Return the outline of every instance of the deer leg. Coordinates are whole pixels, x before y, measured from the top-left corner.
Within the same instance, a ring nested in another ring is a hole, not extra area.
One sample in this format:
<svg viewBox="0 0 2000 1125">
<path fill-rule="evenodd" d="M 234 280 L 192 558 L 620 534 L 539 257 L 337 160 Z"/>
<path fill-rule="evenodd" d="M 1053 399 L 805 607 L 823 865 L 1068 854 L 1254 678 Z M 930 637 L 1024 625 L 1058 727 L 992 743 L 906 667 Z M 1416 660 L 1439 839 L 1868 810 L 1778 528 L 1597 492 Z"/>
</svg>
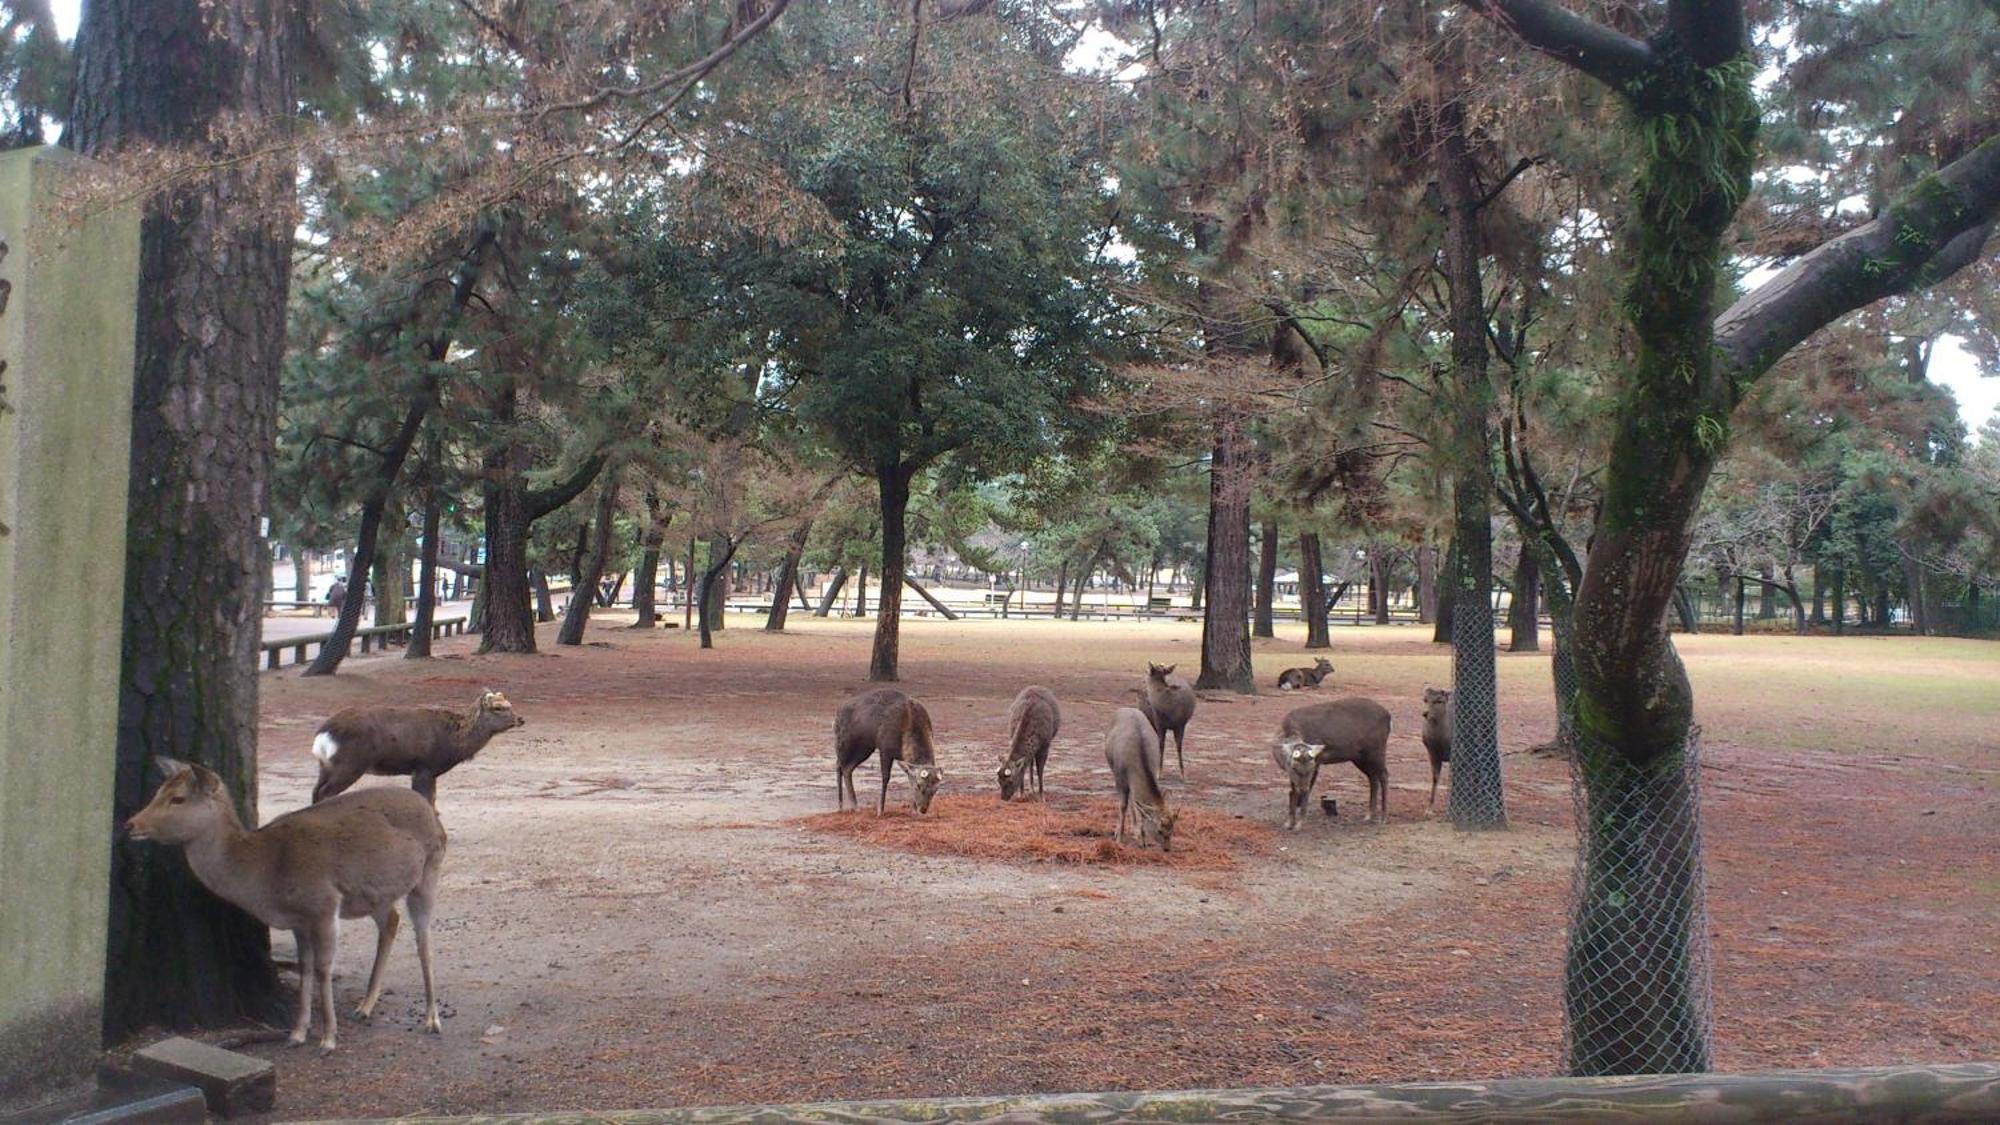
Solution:
<svg viewBox="0 0 2000 1125">
<path fill-rule="evenodd" d="M 353 1013 L 360 1019 L 370 1019 L 379 1000 L 387 957 L 400 925 L 400 916 L 393 904 L 375 918 L 378 934 L 377 948 L 365 995 Z"/>
<path fill-rule="evenodd" d="M 424 797 L 431 804 L 435 805 L 436 775 L 428 770 L 413 772 L 411 783 L 411 788 Z"/>
<path fill-rule="evenodd" d="M 886 808 L 886 795 L 891 779 L 893 767 L 887 755 L 883 754 L 880 758 L 881 778 L 880 793 L 878 799 L 878 815 L 884 815 Z"/>
<path fill-rule="evenodd" d="M 1432 778 L 1429 799 L 1428 810 L 1433 813 L 1435 812 L 1437 793 L 1442 764 L 1434 758 L 1431 763 L 1432 769 Z"/>
<path fill-rule="evenodd" d="M 322 1009 L 323 1031 L 319 1047 L 324 1051 L 335 1050 L 337 1042 L 337 1013 L 333 997 L 332 968 L 337 950 L 337 919 L 330 915 L 315 922 L 312 940 L 315 950 L 313 974 L 318 993 L 318 1002 Z"/>
<path fill-rule="evenodd" d="M 1114 842 L 1122 844 L 1123 835 L 1130 805 L 1129 795 L 1121 794 L 1120 814 L 1117 828 L 1114 835 Z"/>
<path fill-rule="evenodd" d="M 426 1011 L 424 1027 L 427 1032 L 441 1035 L 441 1026 L 434 984 L 429 928 L 436 890 L 438 868 L 434 864 L 426 873 L 423 881 L 409 893 L 406 899 L 416 942 L 424 989 Z"/>
<path fill-rule="evenodd" d="M 314 950 L 311 934 L 305 929 L 292 930 L 297 950 L 298 971 L 300 976 L 300 992 L 295 1023 L 287 1042 L 291 1046 L 301 1046 L 306 1040 L 309 1030 L 312 1001 Z"/>
<path fill-rule="evenodd" d="M 1176 727 L 1174 733 L 1178 772 L 1181 780 L 1185 781 L 1184 742 L 1184 727 Z M 1161 773 L 1164 769 L 1164 740 L 1163 738 Z"/>
</svg>

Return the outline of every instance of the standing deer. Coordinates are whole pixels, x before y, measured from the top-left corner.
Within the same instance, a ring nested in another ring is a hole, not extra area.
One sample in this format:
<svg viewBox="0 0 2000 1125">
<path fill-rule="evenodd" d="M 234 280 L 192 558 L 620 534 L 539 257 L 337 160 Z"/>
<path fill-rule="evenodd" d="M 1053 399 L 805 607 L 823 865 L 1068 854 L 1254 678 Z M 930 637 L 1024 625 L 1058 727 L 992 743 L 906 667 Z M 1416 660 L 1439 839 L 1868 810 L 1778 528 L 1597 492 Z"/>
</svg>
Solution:
<svg viewBox="0 0 2000 1125">
<path fill-rule="evenodd" d="M 1017 792 L 1025 795 L 1031 769 L 1037 793 L 1045 796 L 1043 776 L 1052 741 L 1060 729 L 1060 708 L 1055 695 L 1043 686 L 1028 686 L 1017 694 L 1009 709 L 1009 749 L 998 771 L 1002 800 L 1011 800 Z"/>
<path fill-rule="evenodd" d="M 1184 743 L 1185 730 L 1196 708 L 1197 701 L 1192 686 L 1183 678 L 1171 675 L 1176 665 L 1160 665 L 1149 663 L 1149 675 L 1146 687 L 1146 695 L 1149 706 L 1146 714 L 1158 734 L 1158 773 L 1163 774 L 1166 734 L 1173 732 L 1179 775 L 1185 780 Z"/>
<path fill-rule="evenodd" d="M 1169 810 L 1154 767 L 1154 743 L 1158 734 L 1143 712 L 1135 708 L 1119 708 L 1114 715 L 1104 743 L 1106 759 L 1119 794 L 1120 814 L 1114 840 L 1121 844 L 1128 816 L 1133 814 L 1141 843 L 1157 842 L 1163 851 L 1170 851 L 1171 834 L 1179 815 Z"/>
<path fill-rule="evenodd" d="M 430 707 L 360 707 L 341 710 L 320 726 L 310 750 L 319 763 L 319 776 L 311 798 L 315 804 L 348 789 L 364 775 L 412 776 L 411 788 L 434 803 L 436 779 L 477 754 L 494 735 L 526 724 L 501 692 L 483 691 L 469 715 Z"/>
<path fill-rule="evenodd" d="M 367 1020 L 379 1001 L 386 958 L 400 924 L 396 903 L 405 902 L 414 928 L 425 993 L 427 1032 L 442 1032 L 433 981 L 429 929 L 447 837 L 431 803 L 410 789 L 375 788 L 344 795 L 283 815 L 255 830 L 245 830 L 221 778 L 204 767 L 161 758 L 170 775 L 146 806 L 127 821 L 130 838 L 184 846 L 190 868 L 206 888 L 272 927 L 291 930 L 297 944 L 300 976 L 299 1009 L 289 1042 L 296 1047 L 307 1039 L 316 985 L 323 1013 L 322 1050 L 334 1050 L 338 1033 L 331 981 L 340 918 L 372 917 L 377 927 L 376 956 L 357 1016 Z"/>
<path fill-rule="evenodd" d="M 1323 657 L 1316 659 L 1315 665 L 1310 668 L 1290 668 L 1281 672 L 1277 681 L 1277 687 L 1282 691 L 1290 691 L 1318 687 L 1327 676 L 1331 675 L 1334 669 L 1330 661 Z"/>
<path fill-rule="evenodd" d="M 1424 693 L 1423 724 L 1421 737 L 1430 761 L 1432 777 L 1428 809 L 1434 812 L 1440 774 L 1443 766 L 1450 761 L 1452 734 L 1455 717 L 1455 708 L 1450 690 L 1425 687 Z"/>
<path fill-rule="evenodd" d="M 912 785 L 912 809 L 920 815 L 926 813 L 945 776 L 936 765 L 932 723 L 926 708 L 900 691 L 887 688 L 870 691 L 849 700 L 838 710 L 835 723 L 837 799 L 840 808 L 859 807 L 851 773 L 871 756 L 880 753 L 881 785 L 877 814 L 884 813 L 893 764 L 901 767 Z"/>
<path fill-rule="evenodd" d="M 1387 818 L 1387 746 L 1392 718 L 1386 708 L 1372 700 L 1355 696 L 1295 708 L 1283 718 L 1277 755 L 1291 780 L 1292 791 L 1288 804 L 1288 826 L 1294 829 L 1316 776 L 1316 768 L 1303 776 L 1304 790 L 1299 789 L 1302 774 L 1294 764 L 1301 749 L 1309 751 L 1317 765 L 1350 761 L 1369 779 L 1368 816 L 1384 824 Z"/>
</svg>

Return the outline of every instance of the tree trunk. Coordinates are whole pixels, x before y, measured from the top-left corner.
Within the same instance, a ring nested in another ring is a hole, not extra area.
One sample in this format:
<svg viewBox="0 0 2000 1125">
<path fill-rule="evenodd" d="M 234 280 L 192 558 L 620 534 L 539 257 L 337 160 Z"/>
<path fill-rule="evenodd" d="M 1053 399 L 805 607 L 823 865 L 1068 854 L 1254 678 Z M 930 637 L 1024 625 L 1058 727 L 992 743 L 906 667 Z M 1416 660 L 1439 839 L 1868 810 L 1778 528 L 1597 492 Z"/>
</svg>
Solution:
<svg viewBox="0 0 2000 1125">
<path fill-rule="evenodd" d="M 1274 614 L 1275 578 L 1278 560 L 1277 527 L 1273 521 L 1265 521 L 1260 526 L 1260 549 L 1255 592 L 1255 616 L 1252 633 L 1254 637 L 1274 638 Z"/>
<path fill-rule="evenodd" d="M 107 157 L 144 144 L 179 149 L 215 165 L 192 182 L 145 200 L 141 229 L 127 536 L 113 825 L 121 824 L 148 801 L 159 756 L 199 763 L 219 773 L 244 823 L 256 824 L 258 671 L 268 552 L 259 520 L 269 512 L 289 276 L 296 177 L 291 160 L 239 160 L 243 145 L 261 149 L 273 139 L 262 132 L 244 142 L 232 122 L 244 119 L 282 135 L 289 133 L 295 102 L 288 44 L 289 7 L 275 0 L 216 0 L 205 4 L 95 0 L 85 8 L 75 43 L 74 95 L 62 142 L 79 152 Z M 184 1028 L 273 1019 L 284 1009 L 264 925 L 200 889 L 177 849 L 120 839 L 113 845 L 103 1024 L 113 1041 L 143 1027 Z"/>
<path fill-rule="evenodd" d="M 404 655 L 405 659 L 427 659 L 432 654 L 432 634 L 437 598 L 437 562 L 441 547 L 439 540 L 442 511 L 442 499 L 435 487 L 427 487 L 421 536 L 421 549 L 415 619 Z M 437 462 L 436 442 L 433 440 L 429 464 L 434 467 Z"/>
<path fill-rule="evenodd" d="M 1760 590 L 1757 616 L 1758 620 L 1770 620 L 1776 617 L 1776 592 L 1773 586 L 1774 572 L 1770 564 L 1762 564 L 1759 568 Z"/>
<path fill-rule="evenodd" d="M 1509 652 L 1528 652 L 1539 651 L 1539 609 L 1540 573 L 1536 552 L 1524 543 L 1516 568 L 1509 620 L 1511 633 Z"/>
<path fill-rule="evenodd" d="M 916 593 L 945 619 L 955 621 L 959 619 L 958 614 L 932 595 L 921 584 L 905 575 L 904 584 L 907 588 Z"/>
<path fill-rule="evenodd" d="M 1919 636 L 1930 635 L 1931 627 L 1928 601 L 1926 594 L 1923 568 L 1919 560 L 1912 554 L 1904 552 L 1901 559 L 1906 598 L 1912 632 Z"/>
<path fill-rule="evenodd" d="M 1833 603 L 1834 609 L 1833 622 L 1836 636 L 1844 635 L 1847 612 L 1846 607 L 1846 595 L 1845 570 L 1835 570 Z"/>
<path fill-rule="evenodd" d="M 712 633 L 719 627 L 719 619 L 723 611 L 726 582 L 724 574 L 733 560 L 740 541 L 725 536 L 722 540 L 709 539 L 710 563 L 702 572 L 697 590 L 699 613 L 700 648 L 713 649 Z"/>
<path fill-rule="evenodd" d="M 790 536 L 786 553 L 775 589 L 765 628 L 766 632 L 783 632 L 787 621 L 793 590 L 797 586 L 800 563 L 810 535 L 812 520 L 805 520 Z"/>
<path fill-rule="evenodd" d="M 868 679 L 875 682 L 895 682 L 899 677 L 899 622 L 906 558 L 906 517 L 910 494 L 910 486 L 916 470 L 913 465 L 885 465 L 878 472 L 883 544 L 878 616 Z"/>
<path fill-rule="evenodd" d="M 528 571 L 530 586 L 533 598 L 533 618 L 535 623 L 545 623 L 555 619 L 552 601 L 552 593 L 546 572 L 537 566 Z"/>
<path fill-rule="evenodd" d="M 1420 624 L 1435 624 L 1438 615 L 1437 548 L 1425 545 L 1416 551 L 1416 564 L 1418 584 L 1418 620 Z"/>
<path fill-rule="evenodd" d="M 839 596 L 848 576 L 845 565 L 837 565 L 835 572 L 831 575 L 819 605 L 814 612 L 814 616 L 822 618 L 828 617 Z"/>
<path fill-rule="evenodd" d="M 536 651 L 535 620 L 553 620 L 553 610 L 548 606 L 546 576 L 537 571 L 532 584 L 526 560 L 532 523 L 560 508 L 588 487 L 605 463 L 601 453 L 583 461 L 567 480 L 543 490 L 528 491 L 523 476 L 531 466 L 531 452 L 511 443 L 489 452 L 485 459 L 484 516 L 487 551 L 482 591 L 486 594 L 485 628 L 479 652 L 531 653 Z M 497 421 L 512 422 L 517 408 L 517 389 L 511 384 L 502 390 L 494 412 Z"/>
<path fill-rule="evenodd" d="M 1196 687 L 1256 694 L 1249 632 L 1250 602 L 1249 515 L 1251 484 L 1247 441 L 1238 417 L 1227 415 L 1217 417 L 1210 475 L 1211 488 L 1205 573 L 1206 603 L 1203 619 L 1201 668 Z"/>
<path fill-rule="evenodd" d="M 1827 622 L 1825 611 L 1825 589 L 1821 570 L 1816 564 L 1813 568 L 1813 586 L 1810 622 L 1815 626 L 1824 626 Z"/>
<path fill-rule="evenodd" d="M 302 675 L 309 676 L 333 675 L 347 655 L 366 600 L 363 595 L 370 576 L 377 570 L 376 559 L 394 486 L 434 401 L 434 392 L 428 387 L 410 401 L 397 432 L 381 454 L 376 476 L 361 505 L 361 521 L 351 568 L 347 572 L 350 579 L 350 594 L 343 602 L 331 634 Z M 378 577 L 376 592 L 378 609 L 386 599 Z M 401 529 L 389 528 L 391 537 Z"/>
<path fill-rule="evenodd" d="M 588 556 L 573 576 L 573 593 L 558 633 L 557 645 L 576 646 L 582 643 L 591 610 L 597 599 L 598 585 L 609 558 L 619 484 L 617 474 L 607 474 L 600 489 L 593 518 Z"/>
<path fill-rule="evenodd" d="M 1330 649 L 1329 605 L 1325 590 L 1321 544 L 1317 533 L 1305 532 L 1300 535 L 1300 602 L 1307 629 L 1306 649 Z"/>
<path fill-rule="evenodd" d="M 1205 561 L 1196 568 L 1200 572 L 1191 579 L 1190 608 L 1192 612 L 1201 612 L 1205 609 L 1206 578 L 1206 566 Z"/>
<path fill-rule="evenodd" d="M 375 597 L 374 625 L 402 624 L 407 609 L 405 584 L 408 567 L 407 546 L 407 517 L 401 504 L 392 504 L 385 512 L 380 540 L 371 571 L 371 583 Z"/>
<path fill-rule="evenodd" d="M 1379 544 L 1372 544 L 1369 549 L 1370 575 L 1370 605 L 1375 625 L 1388 625 L 1391 621 L 1389 597 L 1390 593 L 1390 572 L 1386 550 Z"/>
<path fill-rule="evenodd" d="M 1673 602 L 1674 608 L 1679 618 L 1682 630 L 1690 634 L 1699 633 L 1699 619 L 1691 594 L 1685 585 L 1676 586 Z"/>
<path fill-rule="evenodd" d="M 1459 564 L 1456 540 L 1447 543 L 1438 577 L 1436 618 L 1432 643 L 1450 643 L 1454 624 L 1458 579 L 1457 575 Z"/>
<path fill-rule="evenodd" d="M 294 580 L 293 584 L 294 600 L 300 603 L 308 603 L 312 602 L 311 589 L 311 567 L 307 549 L 296 541 L 287 545 L 287 553 L 292 557 L 294 568 Z"/>
<path fill-rule="evenodd" d="M 867 579 L 868 571 L 865 561 L 858 570 L 856 599 L 850 616 L 858 618 L 865 616 L 867 612 Z"/>
<path fill-rule="evenodd" d="M 1076 622 L 1080 617 L 1080 610 L 1088 580 L 1095 570 L 1097 560 L 1094 558 L 1080 568 L 1078 577 L 1073 585 L 1071 596 L 1070 619 Z M 1058 606 L 1058 617 L 1060 614 L 1060 606 Z"/>
<path fill-rule="evenodd" d="M 1745 613 L 1747 596 L 1745 579 L 1740 575 L 1735 575 L 1733 622 L 1733 635 L 1740 636 L 1745 635 Z"/>
<path fill-rule="evenodd" d="M 633 599 L 635 618 L 634 628 L 651 630 L 658 622 L 656 594 L 665 535 L 672 517 L 665 516 L 656 490 L 648 488 L 645 495 L 646 524 L 641 536 L 641 546 L 638 566 L 634 576 Z"/>
<path fill-rule="evenodd" d="M 1069 561 L 1065 560 L 1060 563 L 1051 615 L 1052 619 L 1060 619 L 1063 605 L 1066 599 L 1069 568 Z"/>
<path fill-rule="evenodd" d="M 1452 374 L 1449 397 L 1451 454 L 1456 470 L 1453 482 L 1454 544 L 1458 553 L 1451 635 L 1453 646 L 1453 707 L 1451 819 L 1459 828 L 1498 828 L 1506 823 L 1498 739 L 1494 622 L 1491 602 L 1492 390 L 1487 371 L 1489 322 L 1484 303 L 1481 269 L 1482 252 L 1477 212 L 1482 205 L 1462 104 L 1453 99 L 1437 106 L 1439 185 L 1445 212 L 1444 261 L 1450 304 Z"/>
</svg>

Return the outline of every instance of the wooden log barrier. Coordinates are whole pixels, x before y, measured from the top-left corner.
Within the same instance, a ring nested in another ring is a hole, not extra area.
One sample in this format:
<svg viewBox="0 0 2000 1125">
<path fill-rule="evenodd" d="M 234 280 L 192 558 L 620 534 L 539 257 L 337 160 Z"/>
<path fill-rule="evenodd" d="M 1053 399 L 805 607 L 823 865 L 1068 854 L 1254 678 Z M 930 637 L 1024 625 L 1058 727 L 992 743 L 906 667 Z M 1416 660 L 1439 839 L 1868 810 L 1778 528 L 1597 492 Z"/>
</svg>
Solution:
<svg viewBox="0 0 2000 1125">
<path fill-rule="evenodd" d="M 1599 1078 L 1532 1078 L 1469 1082 L 1165 1092 L 1132 1092 L 690 1108 L 643 1111 L 397 1118 L 405 1124 L 454 1122 L 481 1125 L 709 1125 L 721 1122 L 829 1122 L 856 1125 L 896 1122 L 1062 1123 L 1069 1125 L 1164 1121 L 1473 1122 L 1749 1123 L 1796 1122 L 1831 1125 L 1889 1122 L 1936 1124 L 2000 1121 L 2000 1062 L 1941 1065 Z"/>
</svg>

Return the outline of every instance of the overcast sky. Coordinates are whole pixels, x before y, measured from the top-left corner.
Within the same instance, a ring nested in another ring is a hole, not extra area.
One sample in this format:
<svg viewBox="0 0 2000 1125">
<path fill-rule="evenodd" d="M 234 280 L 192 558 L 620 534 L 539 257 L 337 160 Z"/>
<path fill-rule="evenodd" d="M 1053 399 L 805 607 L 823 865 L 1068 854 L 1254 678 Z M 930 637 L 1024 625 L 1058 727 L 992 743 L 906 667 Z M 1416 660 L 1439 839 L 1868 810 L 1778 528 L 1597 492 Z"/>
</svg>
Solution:
<svg viewBox="0 0 2000 1125">
<path fill-rule="evenodd" d="M 1971 356 L 1962 350 L 1953 338 L 1945 338 L 1938 347 L 1931 362 L 1930 376 L 1933 381 L 1949 389 L 1955 397 L 1967 428 L 1976 436 L 1980 427 L 2000 410 L 2000 378 L 1985 378 L 1980 375 Z M 82 0 L 52 0 L 51 8 L 65 39 L 73 37 Z"/>
</svg>

